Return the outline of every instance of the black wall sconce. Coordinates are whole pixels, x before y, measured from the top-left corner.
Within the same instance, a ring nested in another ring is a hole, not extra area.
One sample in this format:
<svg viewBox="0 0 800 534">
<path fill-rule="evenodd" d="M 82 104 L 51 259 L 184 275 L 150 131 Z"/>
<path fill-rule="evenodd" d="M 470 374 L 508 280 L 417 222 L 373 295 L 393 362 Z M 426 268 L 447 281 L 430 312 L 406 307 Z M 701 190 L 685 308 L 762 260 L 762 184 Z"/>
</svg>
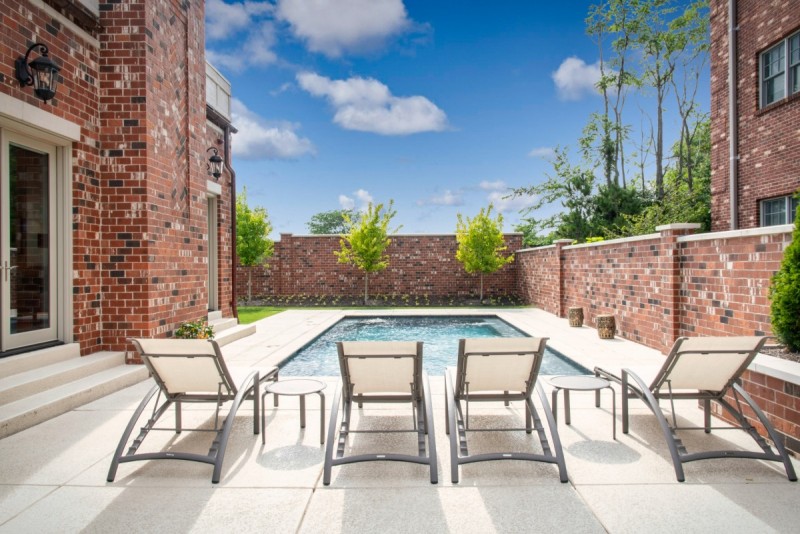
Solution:
<svg viewBox="0 0 800 534">
<path fill-rule="evenodd" d="M 21 86 L 26 86 L 33 85 L 35 95 L 39 98 L 46 102 L 55 96 L 58 79 L 58 73 L 61 69 L 48 56 L 49 51 L 46 45 L 37 43 L 29 47 L 24 57 L 20 56 L 15 62 L 16 72 L 16 76 Z M 40 56 L 28 63 L 28 58 L 32 51 L 37 48 Z"/>
<path fill-rule="evenodd" d="M 207 152 L 213 152 L 208 161 L 207 167 L 209 174 L 213 175 L 216 181 L 218 180 L 222 173 L 222 167 L 223 159 L 219 155 L 217 148 L 213 147 L 207 148 Z"/>
</svg>

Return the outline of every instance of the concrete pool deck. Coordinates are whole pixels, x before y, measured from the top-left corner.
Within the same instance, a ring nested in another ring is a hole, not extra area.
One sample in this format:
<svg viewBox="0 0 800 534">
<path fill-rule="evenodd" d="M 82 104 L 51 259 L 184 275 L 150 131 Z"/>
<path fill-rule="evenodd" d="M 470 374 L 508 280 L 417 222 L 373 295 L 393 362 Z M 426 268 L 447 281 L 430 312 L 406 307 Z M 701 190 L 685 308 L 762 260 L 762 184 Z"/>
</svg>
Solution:
<svg viewBox="0 0 800 534">
<path fill-rule="evenodd" d="M 266 446 L 252 433 L 250 408 L 246 405 L 239 411 L 229 444 L 220 485 L 211 485 L 211 466 L 188 462 L 156 461 L 120 465 L 115 483 L 105 481 L 112 453 L 132 412 L 151 384 L 149 380 L 88 404 L 0 441 L 0 532 L 119 532 L 126 531 L 203 532 L 231 531 L 314 532 L 700 532 L 723 530 L 738 532 L 796 532 L 800 519 L 800 484 L 789 482 L 779 464 L 736 459 L 712 460 L 686 464 L 686 482 L 678 483 L 656 420 L 638 400 L 631 404 L 631 432 L 611 438 L 611 410 L 606 393 L 601 408 L 595 408 L 592 393 L 572 395 L 572 424 L 568 427 L 559 413 L 559 426 L 570 482 L 560 484 L 555 466 L 512 461 L 463 465 L 459 485 L 450 483 L 448 439 L 444 431 L 443 377 L 431 377 L 439 464 L 439 485 L 430 485 L 425 466 L 388 462 L 371 462 L 334 468 L 332 484 L 326 488 L 321 481 L 324 447 L 319 444 L 318 406 L 315 398 L 307 403 L 309 425 L 300 430 L 297 398 L 282 397 L 279 409 L 267 402 Z M 589 368 L 599 364 L 609 369 L 658 367 L 664 358 L 656 351 L 622 339 L 600 340 L 593 328 L 569 328 L 567 321 L 537 309 L 496 309 L 500 317 L 532 334 L 550 336 L 550 346 Z M 345 314 L 334 310 L 288 311 L 258 322 L 256 334 L 223 347 L 226 360 L 235 365 L 278 362 L 295 351 Z M 709 436 L 695 431 L 684 440 L 690 451 L 729 446 L 752 449 L 751 440 L 741 432 L 715 432 Z M 471 451 L 532 448 L 537 440 L 522 433 L 486 434 L 471 440 Z M 173 444 L 206 452 L 210 435 L 187 431 L 178 436 L 168 431 L 149 436 L 146 446 L 158 450 Z M 356 414 L 363 428 L 386 424 L 407 426 L 409 410 L 383 404 Z M 417 444 L 414 436 L 394 434 L 389 440 L 372 434 L 354 436 L 349 443 L 357 451 L 370 445 L 413 452 Z M 521 419 L 522 406 L 474 407 L 475 426 L 482 420 Z M 185 408 L 184 424 L 209 425 L 214 411 L 192 406 Z M 496 310 L 396 310 L 380 310 L 379 314 L 453 314 L 488 313 Z M 681 403 L 678 415 L 698 425 L 703 417 L 695 403 Z M 326 377 L 328 410 L 337 379 Z M 376 315 L 376 311 L 348 311 L 347 315 Z M 545 392 L 553 390 L 543 377 Z"/>
</svg>

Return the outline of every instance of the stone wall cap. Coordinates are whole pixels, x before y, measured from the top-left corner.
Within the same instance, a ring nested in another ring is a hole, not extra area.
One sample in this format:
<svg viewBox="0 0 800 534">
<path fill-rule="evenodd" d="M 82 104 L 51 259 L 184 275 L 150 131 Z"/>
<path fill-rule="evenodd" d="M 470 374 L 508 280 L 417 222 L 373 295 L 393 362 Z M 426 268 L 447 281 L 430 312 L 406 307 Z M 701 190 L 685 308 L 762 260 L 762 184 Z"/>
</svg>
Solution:
<svg viewBox="0 0 800 534">
<path fill-rule="evenodd" d="M 670 224 L 658 226 L 654 229 L 659 232 L 670 230 L 696 230 L 702 227 L 700 223 L 673 223 Z"/>
<path fill-rule="evenodd" d="M 760 236 L 765 236 L 779 234 L 792 234 L 794 227 L 793 223 L 785 225 L 779 225 L 763 227 L 759 227 L 736 230 L 730 230 L 718 232 L 687 235 L 678 237 L 678 242 L 685 242 L 719 239 L 728 239 L 741 237 Z"/>
</svg>

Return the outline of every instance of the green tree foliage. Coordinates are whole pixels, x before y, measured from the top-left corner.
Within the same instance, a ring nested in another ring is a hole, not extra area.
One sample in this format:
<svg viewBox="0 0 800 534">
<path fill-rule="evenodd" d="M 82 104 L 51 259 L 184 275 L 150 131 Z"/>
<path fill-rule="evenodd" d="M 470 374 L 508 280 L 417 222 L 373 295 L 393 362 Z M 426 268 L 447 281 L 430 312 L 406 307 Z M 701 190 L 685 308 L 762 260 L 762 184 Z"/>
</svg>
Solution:
<svg viewBox="0 0 800 534">
<path fill-rule="evenodd" d="M 493 273 L 505 265 L 513 261 L 513 255 L 503 256 L 503 252 L 507 249 L 502 231 L 503 215 L 498 213 L 497 218 L 492 218 L 491 212 L 493 208 L 491 203 L 487 209 L 482 209 L 473 219 L 457 214 L 457 221 L 456 236 L 458 247 L 456 254 L 456 259 L 461 262 L 468 273 L 480 272 L 480 286 L 479 299 L 483 302 L 483 285 L 484 275 Z"/>
<path fill-rule="evenodd" d="M 800 206 L 798 209 L 791 243 L 785 250 L 780 270 L 776 272 L 772 279 L 769 294 L 771 301 L 771 322 L 773 331 L 780 341 L 785 344 L 790 351 L 800 352 Z"/>
<path fill-rule="evenodd" d="M 246 187 L 236 199 L 236 249 L 240 264 L 247 267 L 265 264 L 274 253 L 274 243 L 269 237 L 272 227 L 266 209 L 262 207 L 250 208 L 247 203 L 246 194 Z M 252 300 L 252 273 L 248 269 L 248 300 Z"/>
<path fill-rule="evenodd" d="M 672 148 L 673 159 L 685 158 L 687 154 L 691 156 L 691 160 L 685 160 L 685 164 L 668 170 L 664 178 L 664 201 L 653 203 L 645 207 L 639 214 L 623 216 L 624 221 L 611 235 L 618 237 L 640 235 L 654 232 L 657 226 L 675 223 L 700 223 L 702 232 L 709 232 L 711 223 L 710 208 L 711 196 L 710 185 L 711 181 L 710 144 L 710 121 L 707 119 L 698 123 L 697 134 L 691 138 L 693 146 L 689 149 L 685 146 L 681 148 L 679 140 Z"/>
<path fill-rule="evenodd" d="M 393 201 L 390 201 L 385 211 L 382 203 L 375 206 L 370 203 L 366 211 L 361 214 L 357 221 L 352 220 L 348 214 L 344 215 L 346 225 L 348 231 L 342 234 L 340 241 L 341 250 L 335 252 L 339 263 L 352 264 L 364 272 L 364 304 L 368 303 L 368 282 L 370 273 L 381 271 L 389 265 L 389 257 L 385 252 L 391 241 L 389 227 L 390 221 L 397 214 L 393 209 Z M 391 232 L 396 233 L 399 228 Z"/>
<path fill-rule="evenodd" d="M 313 215 L 307 224 L 307 228 L 311 234 L 344 234 L 348 232 L 347 218 L 351 221 L 358 221 L 358 214 L 352 209 L 350 210 L 334 210 L 322 212 Z"/>
<path fill-rule="evenodd" d="M 546 175 L 546 180 L 541 184 L 513 189 L 511 197 L 532 196 L 535 202 L 523 211 L 523 215 L 530 215 L 534 212 L 555 203 L 559 203 L 564 210 L 541 219 L 530 217 L 525 218 L 525 223 L 517 228 L 532 239 L 535 235 L 545 232 L 549 233 L 548 239 L 568 238 L 582 242 L 593 233 L 589 222 L 593 211 L 592 199 L 596 177 L 592 171 L 571 164 L 566 150 L 557 146 L 552 164 L 553 172 Z"/>
<path fill-rule="evenodd" d="M 602 184 L 592 199 L 592 211 L 589 226 L 591 235 L 609 237 L 615 235 L 620 227 L 624 226 L 628 217 L 638 215 L 650 203 L 649 194 L 638 190 L 635 186 L 621 187 L 613 184 Z"/>
</svg>

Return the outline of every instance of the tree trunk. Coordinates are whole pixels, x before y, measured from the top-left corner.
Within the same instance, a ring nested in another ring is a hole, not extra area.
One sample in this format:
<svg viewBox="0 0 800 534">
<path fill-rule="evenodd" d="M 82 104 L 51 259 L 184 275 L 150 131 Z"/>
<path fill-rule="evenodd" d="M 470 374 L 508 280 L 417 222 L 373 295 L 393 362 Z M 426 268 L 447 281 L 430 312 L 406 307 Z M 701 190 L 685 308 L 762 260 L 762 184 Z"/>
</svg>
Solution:
<svg viewBox="0 0 800 534">
<path fill-rule="evenodd" d="M 248 267 L 248 303 L 252 302 L 252 267 Z"/>
<path fill-rule="evenodd" d="M 480 303 L 483 303 L 483 285 L 484 275 L 482 272 L 480 275 L 480 280 L 479 299 Z"/>
<path fill-rule="evenodd" d="M 656 171 L 655 170 L 656 188 L 656 194 L 659 201 L 663 199 L 664 193 L 663 172 L 663 91 L 659 88 L 657 96 L 657 121 L 655 157 Z"/>
<path fill-rule="evenodd" d="M 366 306 L 368 302 L 368 278 L 369 274 L 366 270 L 365 273 L 365 278 L 364 299 L 364 305 Z"/>
</svg>

